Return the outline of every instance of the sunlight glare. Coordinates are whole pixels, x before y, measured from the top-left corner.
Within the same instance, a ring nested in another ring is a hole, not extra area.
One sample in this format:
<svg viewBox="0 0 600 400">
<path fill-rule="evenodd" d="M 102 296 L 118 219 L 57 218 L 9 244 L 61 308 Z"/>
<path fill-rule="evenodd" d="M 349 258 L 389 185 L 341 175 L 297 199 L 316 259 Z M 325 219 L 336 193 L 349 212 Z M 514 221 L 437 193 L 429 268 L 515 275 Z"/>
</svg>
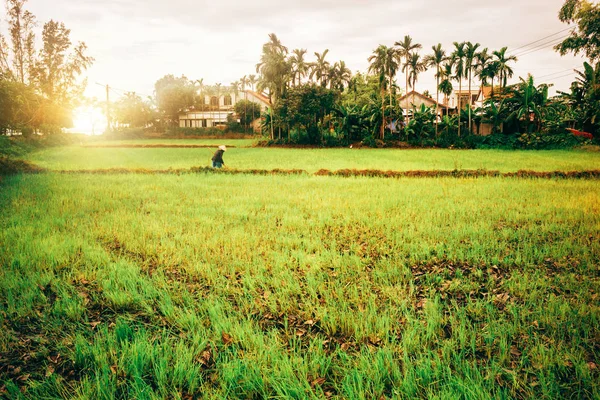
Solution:
<svg viewBox="0 0 600 400">
<path fill-rule="evenodd" d="M 106 130 L 106 118 L 101 108 L 92 106 L 83 106 L 74 110 L 73 115 L 73 127 L 68 129 L 67 132 L 72 133 L 79 133 L 89 135 L 100 135 Z"/>
</svg>

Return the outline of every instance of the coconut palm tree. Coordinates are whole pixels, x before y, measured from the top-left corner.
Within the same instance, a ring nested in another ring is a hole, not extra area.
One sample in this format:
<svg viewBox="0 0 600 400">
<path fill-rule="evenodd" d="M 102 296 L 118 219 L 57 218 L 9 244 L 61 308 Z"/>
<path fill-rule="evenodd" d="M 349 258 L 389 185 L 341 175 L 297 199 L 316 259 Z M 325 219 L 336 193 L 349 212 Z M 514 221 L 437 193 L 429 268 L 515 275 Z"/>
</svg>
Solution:
<svg viewBox="0 0 600 400">
<path fill-rule="evenodd" d="M 436 119 L 436 136 L 438 133 L 438 111 L 440 84 L 440 79 L 442 76 L 442 69 L 441 71 L 442 64 L 446 59 L 446 55 L 444 50 L 442 48 L 442 44 L 437 45 L 432 47 L 432 54 L 428 55 L 424 58 L 425 63 L 429 66 L 436 67 L 436 73 L 435 75 L 436 79 L 436 105 L 435 109 Z"/>
<path fill-rule="evenodd" d="M 381 95 L 381 113 L 382 121 L 380 131 L 381 139 L 384 139 L 385 119 L 385 93 L 387 82 L 386 76 L 388 64 L 387 59 L 389 55 L 389 48 L 384 45 L 379 45 L 373 52 L 373 53 L 368 59 L 369 63 L 370 63 L 368 71 L 373 74 L 379 76 L 379 84 Z"/>
<path fill-rule="evenodd" d="M 395 42 L 394 46 L 398 46 L 398 57 L 403 58 L 405 62 L 402 71 L 405 71 L 405 80 L 406 78 L 405 87 L 406 91 L 405 95 L 408 95 L 408 82 L 409 84 L 408 72 L 409 72 L 407 67 L 409 60 L 410 55 L 414 50 L 421 49 L 422 45 L 417 43 L 413 43 L 412 39 L 409 35 L 405 35 L 403 41 L 399 42 Z M 408 112 L 407 117 L 408 119 Z"/>
<path fill-rule="evenodd" d="M 467 42 L 465 50 L 465 73 L 468 79 L 469 100 L 468 107 L 468 125 L 469 133 L 472 133 L 471 102 L 472 102 L 471 87 L 473 70 L 475 66 L 476 58 L 477 54 L 477 50 L 481 45 L 478 43 Z"/>
<path fill-rule="evenodd" d="M 462 92 L 462 80 L 465 75 L 465 57 L 466 59 L 465 46 L 466 46 L 465 42 L 459 43 L 454 41 L 454 50 L 451 55 L 452 63 L 454 67 L 455 74 L 454 79 L 458 80 L 459 84 L 459 90 L 457 98 L 458 108 L 459 116 L 462 109 L 462 104 L 461 100 Z M 460 136 L 460 119 L 459 117 L 458 130 L 458 136 Z"/>
<path fill-rule="evenodd" d="M 291 52 L 293 53 L 290 59 L 293 75 L 293 82 L 294 86 L 300 84 L 302 77 L 306 76 L 309 69 L 309 64 L 305 62 L 304 57 L 307 51 L 306 49 L 295 49 Z M 296 83 L 296 77 L 299 78 Z"/>
<path fill-rule="evenodd" d="M 339 90 L 340 92 L 344 90 L 344 84 L 348 85 L 352 76 L 350 69 L 346 67 L 345 61 L 339 61 L 334 64 L 330 71 L 330 88 L 332 89 Z"/>
<path fill-rule="evenodd" d="M 310 74 L 310 79 L 314 77 L 319 83 L 322 87 L 327 87 L 327 76 L 329 72 L 330 67 L 330 63 L 324 59 L 329 51 L 329 49 L 325 49 L 322 53 L 315 52 L 316 61 L 310 64 L 311 71 Z"/>
<path fill-rule="evenodd" d="M 503 47 L 498 51 L 493 51 L 494 60 L 497 65 L 497 75 L 501 83 L 503 88 L 505 88 L 507 83 L 507 79 L 512 77 L 514 72 L 508 64 L 510 62 L 517 62 L 517 57 L 513 55 L 507 57 L 506 55 L 507 47 Z"/>
</svg>

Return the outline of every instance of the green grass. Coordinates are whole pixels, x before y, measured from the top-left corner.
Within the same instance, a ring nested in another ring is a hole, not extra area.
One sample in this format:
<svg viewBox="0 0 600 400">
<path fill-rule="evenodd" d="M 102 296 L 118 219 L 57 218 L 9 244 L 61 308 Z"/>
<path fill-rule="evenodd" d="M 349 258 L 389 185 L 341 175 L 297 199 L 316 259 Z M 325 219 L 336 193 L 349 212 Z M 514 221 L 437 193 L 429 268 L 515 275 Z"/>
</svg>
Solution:
<svg viewBox="0 0 600 400">
<path fill-rule="evenodd" d="M 169 139 L 167 138 L 151 139 L 114 140 L 98 140 L 90 139 L 88 145 L 117 145 L 121 144 L 132 145 L 157 145 L 161 144 L 174 145 L 212 145 L 216 146 L 224 144 L 228 146 L 243 147 L 250 147 L 256 141 L 253 139 L 229 139 L 225 138 L 221 139 L 209 139 L 200 137 L 196 139 Z"/>
<path fill-rule="evenodd" d="M 522 169 L 541 171 L 566 170 L 587 170 L 600 168 L 600 152 L 574 151 L 570 150 L 540 151 L 464 150 L 440 150 L 422 149 L 416 150 L 372 149 L 292 149 L 270 148 L 232 148 L 227 151 L 224 158 L 227 166 L 238 169 L 302 169 L 312 172 L 322 169 L 336 170 L 345 168 L 395 170 L 427 170 L 480 169 L 499 170 L 503 172 L 516 171 Z M 194 149 L 144 148 L 84 148 L 73 146 L 71 147 L 52 148 L 29 154 L 28 159 L 37 165 L 55 170 L 113 168 L 111 167 L 156 169 L 181 168 L 209 165 L 213 153 L 212 149 L 202 148 Z"/>
<path fill-rule="evenodd" d="M 476 179 L 396 179 L 234 175 L 67 175 L 47 174 L 5 177 L 0 188 L 0 388 L 8 398 L 184 398 L 193 394 L 208 398 L 331 398 L 358 399 L 401 398 L 598 398 L 600 323 L 600 188 L 594 180 Z M 560 153 L 525 153 L 535 157 L 570 158 Z M 414 157 L 414 152 L 372 152 L 378 154 Z"/>
</svg>

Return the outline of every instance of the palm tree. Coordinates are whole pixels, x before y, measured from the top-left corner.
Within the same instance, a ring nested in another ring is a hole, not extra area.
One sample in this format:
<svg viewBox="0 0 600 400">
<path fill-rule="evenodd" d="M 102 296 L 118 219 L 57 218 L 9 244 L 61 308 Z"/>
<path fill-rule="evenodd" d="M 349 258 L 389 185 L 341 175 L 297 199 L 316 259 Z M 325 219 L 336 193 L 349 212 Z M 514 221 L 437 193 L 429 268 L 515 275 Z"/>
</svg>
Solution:
<svg viewBox="0 0 600 400">
<path fill-rule="evenodd" d="M 203 78 L 201 78 L 192 82 L 196 87 L 198 91 L 199 98 L 201 99 L 201 104 L 203 105 L 205 104 L 204 95 L 204 90 L 205 86 L 203 82 Z"/>
<path fill-rule="evenodd" d="M 448 77 L 443 79 L 440 83 L 438 87 L 439 91 L 440 91 L 447 97 L 451 95 L 453 90 L 453 87 L 451 82 L 450 77 Z M 446 105 L 446 116 L 448 116 L 449 112 L 449 107 L 447 103 Z"/>
<path fill-rule="evenodd" d="M 471 107 L 472 99 L 471 90 L 472 74 L 477 54 L 477 50 L 480 46 L 480 43 L 475 43 L 467 42 L 465 52 L 465 73 L 468 78 L 468 87 L 469 92 L 468 125 L 469 133 L 472 134 L 472 128 Z"/>
<path fill-rule="evenodd" d="M 289 58 L 292 66 L 293 76 L 293 82 L 295 86 L 301 83 L 301 78 L 305 76 L 309 69 L 309 64 L 305 62 L 304 56 L 308 50 L 305 49 L 296 49 L 292 51 L 293 55 Z M 298 78 L 298 82 L 296 82 L 296 75 Z"/>
<path fill-rule="evenodd" d="M 282 96 L 287 86 L 287 80 L 290 76 L 291 65 L 286 59 L 288 51 L 287 47 L 283 46 L 275 34 L 271 33 L 269 36 L 269 41 L 263 45 L 260 62 L 256 66 L 256 71 L 260 73 L 259 88 L 268 89 L 269 93 L 269 97 L 272 105 L 276 104 L 277 100 Z M 271 117 L 271 138 L 274 139 L 274 130 L 273 123 L 272 106 L 270 107 Z"/>
<path fill-rule="evenodd" d="M 426 71 L 427 67 L 426 62 L 422 61 L 420 57 L 420 54 L 416 53 L 412 53 L 409 59 L 409 82 L 413 91 L 413 96 L 412 103 L 414 106 L 414 92 L 416 91 L 415 87 L 418 77 L 419 73 Z"/>
<path fill-rule="evenodd" d="M 462 97 L 462 80 L 465 75 L 465 60 L 466 56 L 465 51 L 465 42 L 461 42 L 463 43 L 453 42 L 455 49 L 451 55 L 452 63 L 454 67 L 455 72 L 454 79 L 458 80 L 459 84 L 458 101 L 458 112 L 459 116 L 462 108 L 461 95 Z M 458 136 L 460 136 L 460 117 L 459 117 L 458 128 Z"/>
<path fill-rule="evenodd" d="M 492 56 L 488 52 L 488 48 L 484 48 L 482 51 L 476 54 L 476 62 L 474 68 L 475 76 L 479 76 L 481 84 L 481 91 L 483 95 L 483 88 L 487 85 L 487 81 L 489 77 L 489 68 L 491 64 Z"/>
<path fill-rule="evenodd" d="M 245 116 L 244 117 L 245 121 L 247 121 L 247 98 L 245 89 L 248 84 L 248 80 L 245 74 L 240 80 L 240 87 L 244 94 L 244 112 Z M 247 131 L 247 123 L 245 123 L 245 131 Z"/>
<path fill-rule="evenodd" d="M 330 88 L 333 89 L 339 90 L 340 92 L 344 90 L 344 84 L 349 85 L 352 74 L 349 68 L 347 68 L 344 61 L 339 61 L 334 64 L 330 71 Z"/>
<path fill-rule="evenodd" d="M 395 42 L 394 45 L 399 47 L 398 52 L 398 57 L 402 58 L 403 56 L 405 62 L 402 70 L 405 71 L 406 80 L 405 85 L 406 92 L 405 95 L 408 95 L 408 82 L 409 80 L 408 75 L 408 71 L 407 66 L 409 62 L 409 58 L 412 51 L 422 48 L 422 45 L 417 43 L 412 44 L 412 39 L 409 35 L 405 35 L 405 36 L 402 42 Z M 408 112 L 407 117 L 408 119 Z"/>
<path fill-rule="evenodd" d="M 254 86 L 256 83 L 256 77 L 254 74 L 250 74 L 248 77 L 248 82 L 251 86 L 251 89 L 253 93 L 254 91 Z M 254 109 L 254 101 L 252 104 L 252 121 L 254 121 L 255 110 Z"/>
<path fill-rule="evenodd" d="M 384 138 L 385 120 L 385 91 L 387 82 L 386 78 L 387 66 L 388 66 L 387 59 L 389 55 L 389 48 L 384 45 L 379 45 L 373 52 L 373 53 L 368 59 L 369 63 L 370 63 L 368 71 L 378 76 L 381 95 L 381 105 L 382 123 L 380 129 L 381 140 Z"/>
<path fill-rule="evenodd" d="M 512 77 L 514 72 L 508 63 L 512 61 L 517 62 L 517 57 L 513 55 L 507 57 L 506 55 L 507 47 L 503 47 L 498 51 L 493 51 L 493 56 L 495 56 L 495 62 L 497 65 L 497 75 L 501 83 L 503 88 L 505 88 L 507 83 L 507 79 Z"/>
<path fill-rule="evenodd" d="M 438 106 L 439 102 L 440 80 L 442 73 L 441 68 L 442 64 L 446 59 L 446 55 L 444 50 L 442 49 L 442 45 L 438 44 L 437 46 L 432 46 L 433 53 L 425 57 L 424 60 L 428 65 L 436 68 L 436 105 L 435 109 L 436 117 L 436 137 L 438 133 Z"/>
<path fill-rule="evenodd" d="M 324 59 L 329 51 L 329 49 L 325 49 L 322 53 L 315 52 L 316 61 L 310 64 L 311 69 L 310 76 L 311 80 L 315 75 L 315 79 L 319 82 L 322 87 L 327 87 L 327 77 L 330 67 L 330 63 Z"/>
</svg>

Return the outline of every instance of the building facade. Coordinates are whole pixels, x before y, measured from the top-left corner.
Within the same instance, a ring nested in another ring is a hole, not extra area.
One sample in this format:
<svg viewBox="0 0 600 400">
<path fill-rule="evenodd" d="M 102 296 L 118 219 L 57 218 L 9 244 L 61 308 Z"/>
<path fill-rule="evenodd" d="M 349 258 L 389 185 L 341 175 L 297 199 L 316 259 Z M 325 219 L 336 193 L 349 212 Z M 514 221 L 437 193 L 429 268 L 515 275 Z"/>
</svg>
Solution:
<svg viewBox="0 0 600 400">
<path fill-rule="evenodd" d="M 226 124 L 229 117 L 239 120 L 239 118 L 235 115 L 234 106 L 239 100 L 248 100 L 256 103 L 260 105 L 260 111 L 263 112 L 270 106 L 270 101 L 265 95 L 247 90 L 236 93 L 225 93 L 219 96 L 213 95 L 207 95 L 203 96 L 203 103 L 196 109 L 191 109 L 184 111 L 179 114 L 179 127 L 184 128 L 206 128 L 223 126 Z M 259 114 L 256 118 L 260 118 Z"/>
</svg>

